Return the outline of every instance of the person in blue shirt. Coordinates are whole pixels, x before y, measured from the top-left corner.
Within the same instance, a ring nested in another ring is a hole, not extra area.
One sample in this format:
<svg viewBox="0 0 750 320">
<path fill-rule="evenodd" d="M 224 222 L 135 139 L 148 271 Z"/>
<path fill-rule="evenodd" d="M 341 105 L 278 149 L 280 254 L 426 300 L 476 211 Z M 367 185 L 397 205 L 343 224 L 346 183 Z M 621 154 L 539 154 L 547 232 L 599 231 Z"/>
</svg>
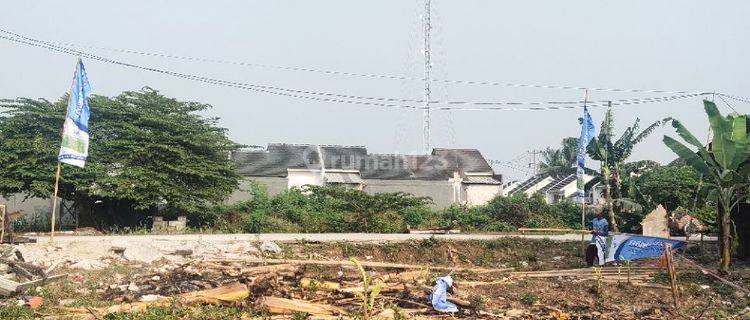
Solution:
<svg viewBox="0 0 750 320">
<path fill-rule="evenodd" d="M 587 266 L 590 267 L 594 265 L 594 261 L 598 256 L 598 251 L 596 245 L 596 236 L 608 236 L 609 230 L 609 224 L 607 220 L 602 216 L 602 207 L 597 207 L 594 209 L 595 217 L 592 222 L 592 226 L 591 230 L 592 237 L 589 245 L 586 251 L 586 258 Z"/>
</svg>

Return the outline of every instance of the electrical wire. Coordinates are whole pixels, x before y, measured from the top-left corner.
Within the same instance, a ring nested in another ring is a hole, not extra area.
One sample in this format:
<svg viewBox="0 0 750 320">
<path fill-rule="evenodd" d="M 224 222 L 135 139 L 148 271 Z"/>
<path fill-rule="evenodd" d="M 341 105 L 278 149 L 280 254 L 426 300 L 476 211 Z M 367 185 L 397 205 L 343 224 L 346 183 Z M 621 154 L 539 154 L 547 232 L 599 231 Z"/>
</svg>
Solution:
<svg viewBox="0 0 750 320">
<path fill-rule="evenodd" d="M 289 97 L 321 101 L 384 107 L 414 109 L 423 109 L 424 107 L 405 104 L 383 103 L 388 102 L 424 103 L 424 100 L 359 96 L 284 88 L 230 81 L 182 73 L 142 66 L 102 57 L 77 50 L 60 46 L 44 41 L 31 38 L 5 30 L 0 29 L 1 32 L 15 36 L 13 37 L 0 35 L 0 38 L 19 43 L 42 48 L 61 53 L 85 57 L 94 60 L 133 68 L 160 73 L 180 78 L 224 86 Z M 499 107 L 479 108 L 433 107 L 435 110 L 482 111 L 492 110 L 497 111 L 528 111 L 574 109 L 581 108 L 582 101 L 513 102 L 498 102 L 434 101 L 433 103 L 439 105 L 443 104 L 454 105 L 533 105 L 538 107 L 518 108 L 503 108 Z M 612 105 L 633 105 L 656 102 L 662 102 L 708 94 L 704 92 L 660 97 L 621 99 L 612 101 Z M 609 99 L 590 102 L 589 106 L 596 107 L 601 107 L 609 104 Z M 308 95 L 316 95 L 325 96 L 325 98 L 313 97 Z"/>
<path fill-rule="evenodd" d="M 301 94 L 282 92 L 279 91 L 291 91 L 295 92 L 299 90 L 277 88 L 223 80 L 176 72 L 149 67 L 142 66 L 106 58 L 67 48 L 50 45 L 40 42 L 34 42 L 0 35 L 0 39 L 3 39 L 32 46 L 46 49 L 52 51 L 86 58 L 97 61 L 148 71 L 159 73 L 175 77 L 222 86 L 231 87 L 275 95 L 327 102 L 332 102 L 354 104 L 372 106 L 396 108 L 417 109 L 415 106 L 353 100 L 345 99 L 312 97 L 304 95 L 305 91 L 300 91 Z M 325 95 L 333 95 L 335 94 L 319 93 Z M 370 97 L 360 97 L 366 99 Z"/>
<path fill-rule="evenodd" d="M 381 74 L 360 73 L 316 68 L 273 65 L 209 58 L 196 57 L 162 53 L 88 45 L 82 45 L 68 42 L 54 41 L 44 41 L 50 44 L 71 47 L 87 49 L 102 50 L 121 53 L 155 57 L 189 61 L 234 65 L 239 66 L 265 68 L 281 70 L 306 72 L 367 78 L 418 81 L 424 81 L 424 78 L 416 77 Z M 608 92 L 649 93 L 684 94 L 691 92 L 686 91 L 675 91 L 655 89 L 639 89 L 592 87 L 580 86 L 558 85 L 531 84 L 523 83 L 511 83 L 491 81 L 457 80 L 453 79 L 431 79 L 431 81 L 453 84 L 476 85 L 497 86 L 517 88 L 555 89 L 564 90 L 584 90 Z M 0 32 L 17 35 L 12 32 L 0 29 Z"/>
</svg>

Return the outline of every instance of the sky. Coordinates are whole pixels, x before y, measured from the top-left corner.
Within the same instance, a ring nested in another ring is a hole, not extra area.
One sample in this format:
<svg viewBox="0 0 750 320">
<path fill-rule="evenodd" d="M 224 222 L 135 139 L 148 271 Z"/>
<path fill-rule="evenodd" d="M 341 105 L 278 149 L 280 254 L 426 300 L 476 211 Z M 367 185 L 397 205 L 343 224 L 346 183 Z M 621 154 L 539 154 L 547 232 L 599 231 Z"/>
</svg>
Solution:
<svg viewBox="0 0 750 320">
<path fill-rule="evenodd" d="M 600 1 L 546 1 L 432 0 L 432 78 L 442 79 L 608 88 L 627 88 L 711 92 L 750 96 L 750 44 L 746 41 L 750 25 L 748 1 Z M 419 78 L 423 77 L 422 34 L 423 0 L 213 1 L 36 1 L 7 1 L 0 12 L 0 28 L 44 40 L 97 47 L 132 50 L 278 66 L 284 66 Z M 263 145 L 274 142 L 361 145 L 376 153 L 422 153 L 422 111 L 305 100 L 206 84 L 84 59 L 94 93 L 108 96 L 149 86 L 178 99 L 212 104 L 205 116 L 218 117 L 233 141 L 249 145 Z M 512 162 L 513 167 L 497 166 L 496 171 L 516 180 L 528 174 L 529 151 L 559 146 L 561 138 L 578 135 L 581 109 L 542 111 L 432 111 L 432 147 L 477 148 L 489 159 Z M 88 48 L 88 52 L 136 64 L 231 81 L 340 94 L 422 100 L 424 87 L 420 81 L 366 78 L 133 55 L 109 50 Z M 76 57 L 0 40 L 0 97 L 60 98 L 68 89 Z M 432 83 L 432 98 L 443 101 L 574 101 L 583 99 L 583 90 L 515 88 L 481 85 Z M 707 135 L 707 122 L 699 97 L 665 103 L 615 107 L 616 134 L 640 118 L 644 126 L 669 116 L 679 119 L 698 136 Z M 664 134 L 674 134 L 670 127 L 662 127 L 636 148 L 631 160 L 653 159 L 665 164 L 676 157 L 660 142 Z M 653 97 L 665 95 L 590 91 L 588 99 L 601 100 Z M 740 113 L 749 113 L 750 105 L 730 100 L 729 104 Z M 592 107 L 591 114 L 598 126 L 606 110 Z M 723 113 L 732 111 L 728 105 L 716 99 Z"/>
</svg>

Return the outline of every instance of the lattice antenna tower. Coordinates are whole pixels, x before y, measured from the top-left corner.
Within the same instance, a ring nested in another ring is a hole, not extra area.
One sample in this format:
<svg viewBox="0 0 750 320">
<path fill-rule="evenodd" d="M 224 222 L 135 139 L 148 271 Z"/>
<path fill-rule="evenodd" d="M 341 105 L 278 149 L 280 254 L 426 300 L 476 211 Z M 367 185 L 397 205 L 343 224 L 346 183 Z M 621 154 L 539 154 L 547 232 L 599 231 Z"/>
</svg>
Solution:
<svg viewBox="0 0 750 320">
<path fill-rule="evenodd" d="M 428 154 L 431 152 L 431 126 L 430 111 L 431 89 L 431 71 L 432 67 L 431 62 L 431 46 L 430 35 L 432 27 L 431 24 L 431 0 L 424 0 L 425 8 L 423 19 L 423 42 L 424 72 L 424 96 L 423 119 L 423 144 L 425 153 Z"/>
</svg>

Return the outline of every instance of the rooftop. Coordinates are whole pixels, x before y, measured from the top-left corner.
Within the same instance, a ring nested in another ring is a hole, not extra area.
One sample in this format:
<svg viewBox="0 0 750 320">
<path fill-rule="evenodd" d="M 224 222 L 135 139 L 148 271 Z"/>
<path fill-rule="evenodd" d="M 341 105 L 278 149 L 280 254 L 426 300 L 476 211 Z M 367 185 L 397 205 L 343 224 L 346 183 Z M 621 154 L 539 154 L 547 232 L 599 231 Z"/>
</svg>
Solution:
<svg viewBox="0 0 750 320">
<path fill-rule="evenodd" d="M 494 173 L 488 162 L 477 149 L 458 149 L 436 148 L 429 154 L 425 155 L 387 154 L 368 153 L 366 148 L 362 146 L 350 146 L 326 145 L 271 143 L 265 150 L 246 150 L 233 152 L 232 156 L 239 174 L 243 176 L 254 177 L 285 177 L 288 169 L 320 169 L 322 159 L 326 170 L 355 170 L 360 172 L 360 176 L 364 179 L 423 180 L 446 180 L 453 177 L 453 172 L 466 173 L 479 173 L 486 174 L 492 177 Z"/>
</svg>

